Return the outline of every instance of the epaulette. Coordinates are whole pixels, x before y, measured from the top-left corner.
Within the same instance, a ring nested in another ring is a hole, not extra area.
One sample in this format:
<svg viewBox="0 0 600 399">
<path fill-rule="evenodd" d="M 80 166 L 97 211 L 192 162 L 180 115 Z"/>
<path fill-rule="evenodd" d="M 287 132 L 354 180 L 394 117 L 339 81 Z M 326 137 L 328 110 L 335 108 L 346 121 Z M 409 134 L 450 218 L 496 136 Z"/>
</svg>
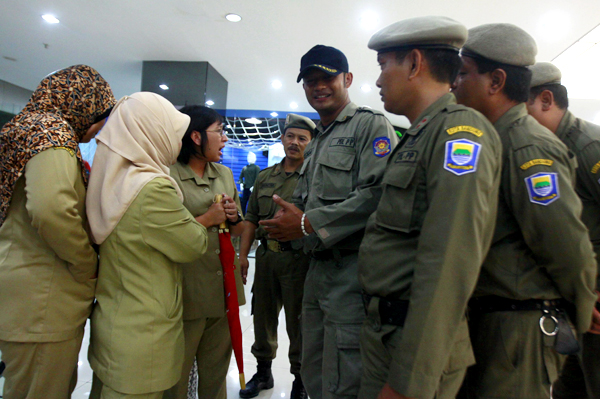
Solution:
<svg viewBox="0 0 600 399">
<path fill-rule="evenodd" d="M 368 112 L 375 115 L 380 115 L 384 116 L 384 114 L 382 112 L 369 107 L 367 107 L 361 106 L 357 108 L 357 112 Z"/>
</svg>

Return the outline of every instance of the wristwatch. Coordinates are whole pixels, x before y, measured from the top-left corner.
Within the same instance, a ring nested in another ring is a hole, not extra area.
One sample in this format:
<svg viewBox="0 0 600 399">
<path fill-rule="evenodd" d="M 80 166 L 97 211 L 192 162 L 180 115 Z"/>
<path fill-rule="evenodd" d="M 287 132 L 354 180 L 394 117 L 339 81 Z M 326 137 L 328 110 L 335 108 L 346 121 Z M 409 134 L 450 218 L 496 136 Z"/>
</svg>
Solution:
<svg viewBox="0 0 600 399">
<path fill-rule="evenodd" d="M 234 226 L 241 222 L 243 219 L 242 220 L 242 215 L 241 215 L 238 210 L 237 215 L 238 215 L 238 219 L 234 222 L 229 221 L 229 224 L 232 226 Z"/>
</svg>

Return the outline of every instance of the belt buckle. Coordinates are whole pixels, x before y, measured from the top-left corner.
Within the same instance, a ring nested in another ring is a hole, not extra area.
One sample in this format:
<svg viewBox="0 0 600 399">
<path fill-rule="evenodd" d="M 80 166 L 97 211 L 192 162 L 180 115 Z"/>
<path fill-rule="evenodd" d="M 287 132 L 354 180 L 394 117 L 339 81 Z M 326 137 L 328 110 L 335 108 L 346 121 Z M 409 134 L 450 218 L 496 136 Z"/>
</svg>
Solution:
<svg viewBox="0 0 600 399">
<path fill-rule="evenodd" d="M 274 240 L 268 240 L 267 245 L 268 249 L 274 252 L 282 252 L 281 249 L 279 242 Z"/>
</svg>

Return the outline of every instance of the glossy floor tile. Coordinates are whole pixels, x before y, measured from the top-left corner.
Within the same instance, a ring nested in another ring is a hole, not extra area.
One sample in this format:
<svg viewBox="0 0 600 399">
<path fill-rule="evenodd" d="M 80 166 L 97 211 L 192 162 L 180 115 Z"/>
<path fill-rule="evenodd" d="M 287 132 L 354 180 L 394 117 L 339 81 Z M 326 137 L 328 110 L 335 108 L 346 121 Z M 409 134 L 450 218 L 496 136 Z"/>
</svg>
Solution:
<svg viewBox="0 0 600 399">
<path fill-rule="evenodd" d="M 287 355 L 289 348 L 289 341 L 285 327 L 285 317 L 282 310 L 279 320 L 278 336 L 279 340 L 278 356 L 273 362 L 272 367 L 275 383 L 274 388 L 260 393 L 258 398 L 289 398 L 294 377 L 289 372 L 290 367 Z M 247 304 L 239 308 L 243 335 L 244 369 L 246 381 L 250 380 L 256 371 L 257 361 L 250 352 L 254 339 L 254 332 L 250 306 L 251 300 L 251 289 L 254 277 L 254 259 L 250 259 L 250 267 L 247 284 L 245 290 Z M 74 399 L 88 399 L 91 388 L 92 372 L 87 357 L 87 352 L 89 344 L 89 323 L 85 329 L 85 333 L 79 357 L 78 383 L 72 397 Z M 227 388 L 228 398 L 238 398 L 239 386 L 238 372 L 234 355 L 231 362 L 227 379 Z M 4 383 L 4 378 L 0 378 L 0 393 Z"/>
</svg>

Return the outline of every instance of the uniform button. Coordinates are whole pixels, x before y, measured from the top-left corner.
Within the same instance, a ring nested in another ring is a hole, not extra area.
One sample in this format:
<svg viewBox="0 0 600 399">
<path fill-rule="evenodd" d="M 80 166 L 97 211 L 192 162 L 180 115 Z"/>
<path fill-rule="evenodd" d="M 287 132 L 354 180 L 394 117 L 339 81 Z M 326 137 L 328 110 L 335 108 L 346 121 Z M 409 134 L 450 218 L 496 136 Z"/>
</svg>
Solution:
<svg viewBox="0 0 600 399">
<path fill-rule="evenodd" d="M 220 250 L 218 249 L 216 250 L 215 251 L 216 254 L 220 254 Z"/>
<path fill-rule="evenodd" d="M 204 192 L 208 192 L 209 190 L 209 188 L 204 188 Z"/>
<path fill-rule="evenodd" d="M 222 275 L 222 271 L 217 271 L 217 275 L 220 276 Z"/>
<path fill-rule="evenodd" d="M 217 228 L 216 227 L 212 227 L 211 230 L 213 232 L 217 232 Z"/>
</svg>

